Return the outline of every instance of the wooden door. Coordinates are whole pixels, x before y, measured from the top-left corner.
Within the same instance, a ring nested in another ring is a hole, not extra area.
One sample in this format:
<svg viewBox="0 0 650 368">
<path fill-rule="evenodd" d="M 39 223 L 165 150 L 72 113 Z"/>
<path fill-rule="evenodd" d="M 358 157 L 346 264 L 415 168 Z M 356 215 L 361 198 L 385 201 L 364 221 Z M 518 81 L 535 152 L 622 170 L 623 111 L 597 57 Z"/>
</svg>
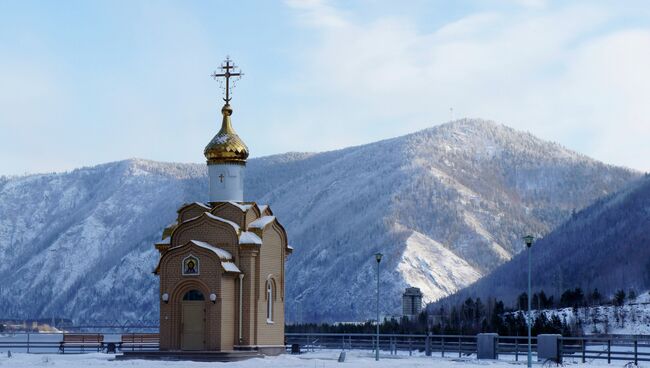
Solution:
<svg viewBox="0 0 650 368">
<path fill-rule="evenodd" d="M 205 350 L 205 332 L 204 328 L 205 324 L 205 303 L 202 301 L 182 301 L 182 320 L 181 343 L 181 350 Z"/>
</svg>

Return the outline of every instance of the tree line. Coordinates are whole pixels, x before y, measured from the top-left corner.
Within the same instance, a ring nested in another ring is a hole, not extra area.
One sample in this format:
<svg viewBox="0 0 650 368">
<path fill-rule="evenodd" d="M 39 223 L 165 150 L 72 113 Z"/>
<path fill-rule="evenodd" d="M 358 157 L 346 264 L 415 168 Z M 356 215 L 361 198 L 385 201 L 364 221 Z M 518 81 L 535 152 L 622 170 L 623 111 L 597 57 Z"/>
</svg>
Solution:
<svg viewBox="0 0 650 368">
<path fill-rule="evenodd" d="M 417 318 L 384 318 L 379 327 L 382 334 L 427 334 L 472 335 L 484 332 L 495 332 L 502 336 L 527 336 L 527 293 L 520 293 L 515 305 L 507 307 L 503 301 L 491 298 L 484 302 L 481 298 L 468 298 L 462 303 L 425 309 Z M 577 308 L 607 304 L 619 306 L 636 298 L 637 294 L 634 290 L 625 291 L 620 288 L 611 299 L 607 299 L 596 289 L 586 293 L 580 288 L 566 289 L 557 300 L 554 295 L 547 295 L 543 290 L 533 294 L 531 304 L 533 310 L 540 310 L 562 308 L 572 308 L 575 315 Z M 582 324 L 579 318 L 574 318 L 569 321 L 555 314 L 549 316 L 544 313 L 534 313 L 531 331 L 533 336 L 540 334 L 561 334 L 565 336 L 583 336 Z M 307 333 L 376 333 L 376 326 L 373 320 L 360 323 L 312 323 L 290 324 L 285 327 L 286 332 Z"/>
</svg>

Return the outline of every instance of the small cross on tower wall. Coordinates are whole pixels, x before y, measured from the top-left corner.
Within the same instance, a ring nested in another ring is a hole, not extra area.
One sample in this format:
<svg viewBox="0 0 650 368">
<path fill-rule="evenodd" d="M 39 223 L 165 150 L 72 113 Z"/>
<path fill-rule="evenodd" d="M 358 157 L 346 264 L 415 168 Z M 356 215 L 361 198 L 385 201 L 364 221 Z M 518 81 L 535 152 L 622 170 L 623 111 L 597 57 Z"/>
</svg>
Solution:
<svg viewBox="0 0 650 368">
<path fill-rule="evenodd" d="M 219 68 L 224 72 L 220 73 L 215 72 L 210 76 L 215 79 L 223 77 L 226 83 L 225 88 L 225 96 L 224 101 L 228 104 L 231 99 L 230 94 L 231 88 L 234 87 L 234 80 L 233 82 L 233 86 L 230 85 L 230 78 L 234 77 L 239 78 L 244 75 L 241 71 L 237 72 L 236 69 L 237 67 L 228 55 L 226 59 Z"/>
<path fill-rule="evenodd" d="M 223 183 L 223 180 L 225 176 L 224 176 L 222 172 L 219 176 L 220 182 Z"/>
</svg>

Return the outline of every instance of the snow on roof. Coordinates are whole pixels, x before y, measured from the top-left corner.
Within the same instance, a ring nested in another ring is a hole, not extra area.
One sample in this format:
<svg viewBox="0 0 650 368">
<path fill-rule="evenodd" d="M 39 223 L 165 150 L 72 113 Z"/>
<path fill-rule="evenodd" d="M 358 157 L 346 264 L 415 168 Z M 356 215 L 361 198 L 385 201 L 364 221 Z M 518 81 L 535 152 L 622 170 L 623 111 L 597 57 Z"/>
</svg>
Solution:
<svg viewBox="0 0 650 368">
<path fill-rule="evenodd" d="M 245 212 L 249 210 L 252 206 L 251 204 L 241 204 L 236 202 L 230 201 L 228 203 L 232 204 L 232 205 L 237 207 L 243 212 Z"/>
<path fill-rule="evenodd" d="M 270 206 L 266 205 L 258 205 L 258 207 L 260 211 L 260 213 L 264 213 L 268 208 Z"/>
<path fill-rule="evenodd" d="M 262 241 L 259 236 L 252 232 L 242 232 L 239 238 L 239 244 L 255 244 L 262 245 Z"/>
<path fill-rule="evenodd" d="M 205 212 L 204 214 L 216 220 L 230 224 L 236 231 L 239 231 L 240 227 L 235 223 L 231 221 L 214 215 L 208 212 Z"/>
<path fill-rule="evenodd" d="M 230 262 L 221 262 L 222 267 L 223 267 L 226 272 L 234 272 L 241 273 L 241 272 L 237 266 L 234 263 Z"/>
<path fill-rule="evenodd" d="M 165 238 L 159 242 L 155 243 L 158 244 L 170 244 L 171 239 L 169 235 L 168 237 Z"/>
<path fill-rule="evenodd" d="M 186 220 L 181 223 L 184 223 L 189 222 L 197 219 L 203 215 L 205 215 L 211 218 L 231 225 L 235 230 L 235 231 L 239 231 L 240 227 L 235 223 L 231 221 L 214 215 L 209 212 L 205 211 L 202 215 L 193 217 Z"/>
<path fill-rule="evenodd" d="M 220 248 L 214 246 L 206 242 L 194 240 L 189 241 L 198 246 L 211 251 L 215 253 L 220 259 L 225 260 L 227 261 L 232 260 L 232 255 L 227 251 Z"/>
<path fill-rule="evenodd" d="M 291 250 L 294 250 L 294 248 L 290 245 L 287 244 L 287 248 Z"/>
<path fill-rule="evenodd" d="M 206 209 L 211 209 L 211 207 L 203 203 L 199 202 L 194 202 L 194 204 L 196 204 Z"/>
<path fill-rule="evenodd" d="M 264 216 L 252 222 L 249 226 L 249 228 L 263 229 L 266 226 L 270 223 L 275 220 L 275 216 Z"/>
<path fill-rule="evenodd" d="M 181 224 L 194 220 L 198 219 L 200 216 L 201 215 L 197 216 L 196 216 L 185 220 L 181 222 Z"/>
</svg>

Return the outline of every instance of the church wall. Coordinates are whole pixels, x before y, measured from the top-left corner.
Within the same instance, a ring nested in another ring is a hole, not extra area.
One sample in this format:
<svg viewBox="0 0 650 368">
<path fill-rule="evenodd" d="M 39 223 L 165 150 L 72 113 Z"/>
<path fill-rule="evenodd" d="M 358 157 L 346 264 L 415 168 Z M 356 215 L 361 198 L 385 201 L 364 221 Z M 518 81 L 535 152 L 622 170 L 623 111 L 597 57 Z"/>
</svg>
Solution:
<svg viewBox="0 0 650 368">
<path fill-rule="evenodd" d="M 210 210 L 197 204 L 193 204 L 183 208 L 183 210 L 179 212 L 178 218 L 178 222 L 179 224 L 183 222 L 192 218 L 197 217 L 203 214 L 205 212 Z"/>
<path fill-rule="evenodd" d="M 185 244 L 191 240 L 196 240 L 206 242 L 212 245 L 225 250 L 232 254 L 236 263 L 238 254 L 238 246 L 239 240 L 233 228 L 227 224 L 221 223 L 216 220 L 205 219 L 201 221 L 187 223 L 179 225 L 172 237 L 171 242 L 172 247 Z"/>
<path fill-rule="evenodd" d="M 160 302 L 160 346 L 162 350 L 169 350 L 180 349 L 181 343 L 181 328 L 182 314 L 181 301 L 186 292 L 193 289 L 197 289 L 203 293 L 205 300 L 205 342 L 207 350 L 218 350 L 221 345 L 221 334 L 219 328 L 221 321 L 221 309 L 223 301 L 213 304 L 209 301 L 210 292 L 220 296 L 223 292 L 221 286 L 222 270 L 219 258 L 212 252 L 196 246 L 188 246 L 165 256 L 160 268 L 160 294 L 167 293 L 171 296 L 168 304 Z M 182 260 L 191 254 L 199 258 L 199 275 L 193 276 L 182 276 Z"/>
<path fill-rule="evenodd" d="M 218 294 L 221 304 L 221 331 L 220 342 L 221 350 L 232 350 L 235 343 L 236 330 L 238 326 L 236 326 L 236 299 L 238 299 L 238 295 L 235 290 L 235 276 L 227 275 L 223 275 L 221 284 L 222 288 L 220 295 Z"/>
<path fill-rule="evenodd" d="M 244 214 L 241 209 L 228 203 L 220 205 L 210 212 L 216 216 L 232 221 L 236 223 L 242 228 L 244 228 Z"/>
<path fill-rule="evenodd" d="M 259 217 L 256 212 L 256 211 L 252 208 L 246 212 L 245 219 L 245 227 L 247 228 L 249 224 L 259 218 Z"/>
<path fill-rule="evenodd" d="M 258 289 L 257 310 L 257 318 L 258 322 L 257 327 L 258 345 L 284 345 L 284 302 L 283 297 L 284 281 L 283 276 L 284 254 L 284 249 L 278 229 L 272 226 L 268 226 L 264 231 L 263 236 L 263 244 L 260 251 L 260 272 Z M 268 323 L 267 318 L 266 281 L 271 274 L 275 282 L 273 310 L 273 323 Z"/>
<path fill-rule="evenodd" d="M 257 323 L 256 318 L 257 317 L 256 310 L 256 287 L 259 278 L 256 268 L 258 257 L 259 248 L 255 247 L 254 249 L 241 250 L 241 260 L 239 263 L 240 270 L 244 273 L 243 286 L 243 297 L 242 340 L 241 345 L 247 346 L 256 345 L 256 340 L 255 327 Z"/>
</svg>

